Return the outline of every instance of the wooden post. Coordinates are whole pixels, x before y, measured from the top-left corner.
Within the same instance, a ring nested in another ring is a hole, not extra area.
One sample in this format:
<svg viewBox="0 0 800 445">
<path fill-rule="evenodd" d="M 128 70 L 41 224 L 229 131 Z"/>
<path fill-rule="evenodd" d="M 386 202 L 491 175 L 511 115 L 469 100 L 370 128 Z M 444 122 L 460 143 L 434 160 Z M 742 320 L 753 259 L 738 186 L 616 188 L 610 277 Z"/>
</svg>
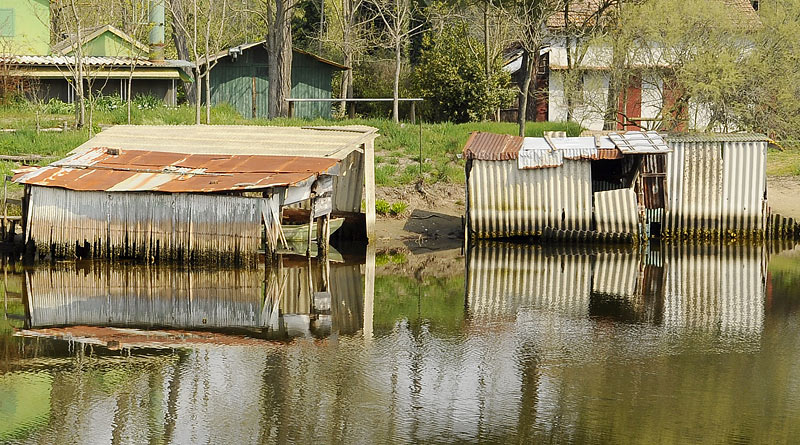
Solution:
<svg viewBox="0 0 800 445">
<path fill-rule="evenodd" d="M 356 114 L 356 111 L 355 106 L 356 106 L 355 102 L 350 101 L 352 102 L 349 103 L 348 114 L 348 115 L 350 119 L 354 119 Z"/>
<path fill-rule="evenodd" d="M 413 126 L 416 122 L 416 112 L 415 107 L 416 103 L 415 101 L 411 101 L 410 120 L 410 122 Z"/>
<path fill-rule="evenodd" d="M 318 259 L 327 258 L 329 251 L 329 239 L 330 233 L 329 228 L 330 214 L 318 217 L 317 231 Z"/>
<path fill-rule="evenodd" d="M 310 205 L 309 204 L 310 210 L 309 216 L 308 231 L 307 249 L 306 253 L 307 257 L 311 258 L 311 248 L 312 244 L 313 234 L 312 229 L 313 231 L 314 213 L 314 194 L 312 193 L 309 199 Z"/>
<path fill-rule="evenodd" d="M 0 233 L 2 236 L 2 241 L 6 240 L 7 234 L 7 185 L 8 177 L 4 174 L 3 183 L 3 199 L 2 203 L 3 209 L 3 223 L 2 230 Z"/>
<path fill-rule="evenodd" d="M 294 112 L 294 101 L 288 101 L 288 116 L 289 118 L 293 118 Z"/>
<path fill-rule="evenodd" d="M 367 247 L 365 267 L 365 284 L 363 314 L 363 336 L 366 342 L 371 341 L 373 334 L 374 288 L 375 281 L 376 267 L 375 261 L 376 257 L 376 250 L 375 245 L 371 243 Z"/>
<path fill-rule="evenodd" d="M 364 164 L 365 186 L 366 225 L 368 243 L 372 244 L 375 238 L 375 231 L 376 211 L 375 207 L 376 201 L 375 190 L 376 192 L 374 170 L 374 139 L 369 139 L 364 145 Z"/>
</svg>

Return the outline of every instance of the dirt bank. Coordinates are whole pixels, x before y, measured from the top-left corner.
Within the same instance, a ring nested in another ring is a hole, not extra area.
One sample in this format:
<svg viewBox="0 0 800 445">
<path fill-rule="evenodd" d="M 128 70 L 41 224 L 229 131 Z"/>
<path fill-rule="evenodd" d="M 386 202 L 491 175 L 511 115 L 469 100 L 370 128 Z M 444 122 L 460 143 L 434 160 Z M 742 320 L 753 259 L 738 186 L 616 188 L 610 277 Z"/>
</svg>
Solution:
<svg viewBox="0 0 800 445">
<path fill-rule="evenodd" d="M 800 220 L 800 177 L 794 176 L 784 176 L 780 177 L 767 177 L 768 201 L 773 213 L 779 214 L 785 217 L 791 217 Z"/>
<path fill-rule="evenodd" d="M 403 202 L 409 205 L 404 214 L 397 217 L 379 216 L 376 228 L 379 250 L 417 253 L 454 249 L 460 249 L 463 241 L 464 189 L 463 185 L 442 183 L 422 186 L 410 185 L 398 187 L 385 187 L 377 189 L 377 198 L 385 200 L 390 203 Z"/>
</svg>

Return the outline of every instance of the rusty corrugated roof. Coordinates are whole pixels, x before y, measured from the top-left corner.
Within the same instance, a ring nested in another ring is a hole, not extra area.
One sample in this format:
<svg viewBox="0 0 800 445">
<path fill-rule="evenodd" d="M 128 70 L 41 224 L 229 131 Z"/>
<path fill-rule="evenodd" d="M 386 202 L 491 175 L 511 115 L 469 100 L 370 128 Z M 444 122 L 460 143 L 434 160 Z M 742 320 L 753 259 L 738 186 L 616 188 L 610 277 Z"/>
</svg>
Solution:
<svg viewBox="0 0 800 445">
<path fill-rule="evenodd" d="M 467 141 L 464 148 L 463 152 L 465 159 L 492 160 L 512 160 L 518 158 L 519 152 L 523 145 L 524 138 L 517 136 L 504 135 L 480 132 L 473 132 Z"/>
<path fill-rule="evenodd" d="M 152 191 L 178 193 L 238 191 L 259 189 L 296 184 L 319 174 L 327 173 L 338 163 L 337 159 L 285 156 L 234 155 L 189 154 L 138 150 L 116 150 L 104 148 L 94 148 L 68 157 L 45 167 L 33 167 L 16 171 L 13 180 L 18 183 L 63 188 L 82 191 Z"/>
</svg>

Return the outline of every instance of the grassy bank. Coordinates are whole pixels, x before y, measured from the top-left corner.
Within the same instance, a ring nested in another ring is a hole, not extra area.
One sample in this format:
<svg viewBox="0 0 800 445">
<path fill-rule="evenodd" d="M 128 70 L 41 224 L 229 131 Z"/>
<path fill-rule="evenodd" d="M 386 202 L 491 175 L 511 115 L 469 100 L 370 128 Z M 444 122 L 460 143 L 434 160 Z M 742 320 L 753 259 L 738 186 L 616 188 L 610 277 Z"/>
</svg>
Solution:
<svg viewBox="0 0 800 445">
<path fill-rule="evenodd" d="M 767 160 L 767 176 L 800 176 L 800 147 L 794 146 L 781 151 L 772 148 L 768 151 Z"/>
<path fill-rule="evenodd" d="M 353 124 L 374 126 L 379 129 L 381 136 L 376 141 L 376 183 L 381 186 L 393 186 L 415 182 L 420 176 L 420 126 L 406 123 L 397 124 L 385 119 L 326 120 L 282 119 L 269 120 L 257 119 L 244 119 L 230 107 L 220 106 L 212 109 L 212 124 L 300 126 L 311 125 L 344 125 Z M 464 183 L 463 160 L 457 159 L 471 131 L 486 131 L 498 133 L 517 134 L 517 125 L 510 123 L 481 122 L 462 124 L 443 123 L 422 125 L 422 177 L 427 183 L 443 181 Z M 0 128 L 14 128 L 18 132 L 0 134 L 0 153 L 19 155 L 33 154 L 43 156 L 39 164 L 46 164 L 63 156 L 68 152 L 88 139 L 91 135 L 88 130 L 72 130 L 61 133 L 53 132 L 36 133 L 37 113 L 26 106 L 0 108 Z M 152 109 L 133 109 L 132 124 L 160 125 L 189 124 L 194 123 L 194 108 L 184 106 L 176 108 L 157 107 Z M 97 132 L 104 125 L 123 124 L 128 122 L 125 107 L 94 112 L 93 121 Z M 56 108 L 48 113 L 39 113 L 40 128 L 59 127 L 65 122 L 72 122 L 73 116 L 66 110 Z M 577 124 L 547 123 L 529 123 L 525 132 L 530 136 L 541 135 L 544 130 L 566 130 L 572 135 L 577 135 L 581 129 Z M 20 165 L 14 162 L 0 161 L 0 172 L 7 174 Z"/>
</svg>

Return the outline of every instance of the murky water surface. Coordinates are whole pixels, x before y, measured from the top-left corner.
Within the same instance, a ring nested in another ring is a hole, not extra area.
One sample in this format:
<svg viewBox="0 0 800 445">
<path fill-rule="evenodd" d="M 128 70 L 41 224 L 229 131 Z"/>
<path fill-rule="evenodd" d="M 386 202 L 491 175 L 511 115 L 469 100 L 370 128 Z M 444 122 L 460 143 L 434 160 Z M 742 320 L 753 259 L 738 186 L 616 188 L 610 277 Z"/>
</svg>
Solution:
<svg viewBox="0 0 800 445">
<path fill-rule="evenodd" d="M 353 262 L 321 263 L 284 259 L 278 268 L 251 271 L 171 268 L 95 263 L 61 263 L 30 268 L 8 267 L 4 278 L 4 318 L 0 320 L 0 443 L 361 443 L 414 442 L 791 443 L 800 439 L 800 254 L 796 251 L 777 254 L 765 247 L 660 247 L 645 251 L 535 247 L 493 243 L 474 246 L 465 257 L 456 252 L 414 257 L 380 255 Z"/>
</svg>

